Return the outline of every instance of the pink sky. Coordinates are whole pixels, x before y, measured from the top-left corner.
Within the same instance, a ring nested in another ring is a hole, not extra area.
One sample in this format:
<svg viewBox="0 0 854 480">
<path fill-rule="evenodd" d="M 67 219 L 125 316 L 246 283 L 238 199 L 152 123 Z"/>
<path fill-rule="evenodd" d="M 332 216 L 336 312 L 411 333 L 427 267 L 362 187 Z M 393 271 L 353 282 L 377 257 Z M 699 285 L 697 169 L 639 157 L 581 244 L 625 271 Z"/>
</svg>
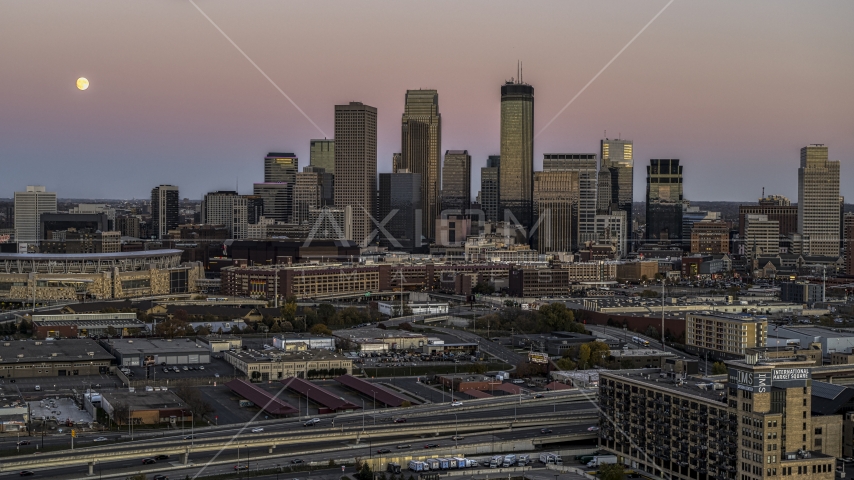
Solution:
<svg viewBox="0 0 854 480">
<path fill-rule="evenodd" d="M 139 2 L 80 0 L 72 2 L 21 1 L 5 3 L 0 21 L 0 80 L 5 87 L 0 99 L 0 198 L 31 184 L 43 184 L 63 197 L 143 198 L 160 182 L 180 185 L 182 197 L 199 198 L 207 191 L 234 187 L 239 176 L 240 192 L 249 194 L 252 182 L 262 181 L 262 158 L 267 151 L 294 151 L 306 165 L 310 139 L 321 135 L 187 0 L 149 0 Z M 796 202 L 799 148 L 809 143 L 827 143 L 832 159 L 842 160 L 842 194 L 854 199 L 851 175 L 854 170 L 854 96 L 851 92 L 854 1 L 705 1 L 677 0 L 535 141 L 537 167 L 546 152 L 597 152 L 602 132 L 635 140 L 635 199 L 644 197 L 645 166 L 650 158 L 681 158 L 684 166 L 686 199 L 755 201 L 762 191 L 786 195 Z M 406 89 L 437 88 L 444 125 L 442 149 L 468 149 L 473 157 L 474 193 L 487 155 L 499 152 L 499 85 L 515 73 L 516 61 L 524 61 L 525 80 L 535 86 L 535 131 L 539 131 L 667 2 L 665 1 L 428 1 L 196 1 L 201 8 L 329 135 L 333 135 L 333 105 L 357 100 L 379 108 L 379 171 L 391 170 L 391 154 L 400 148 L 400 119 Z M 89 91 L 77 91 L 73 83 L 82 75 L 92 82 Z"/>
</svg>

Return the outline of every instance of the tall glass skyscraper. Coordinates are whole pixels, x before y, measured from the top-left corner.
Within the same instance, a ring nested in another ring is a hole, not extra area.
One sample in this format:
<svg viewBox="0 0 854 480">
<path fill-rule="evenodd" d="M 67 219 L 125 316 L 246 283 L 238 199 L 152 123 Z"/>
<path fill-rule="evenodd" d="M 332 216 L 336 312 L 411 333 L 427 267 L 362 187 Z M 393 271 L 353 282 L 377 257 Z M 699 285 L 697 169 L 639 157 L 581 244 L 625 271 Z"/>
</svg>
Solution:
<svg viewBox="0 0 854 480">
<path fill-rule="evenodd" d="M 533 162 L 534 140 L 534 87 L 524 83 L 520 80 L 510 81 L 501 86 L 500 170 L 499 195 L 500 204 L 499 219 L 503 220 L 505 210 L 509 210 L 519 223 L 528 229 L 533 225 Z"/>
<path fill-rule="evenodd" d="M 310 142 L 310 165 L 323 168 L 325 172 L 334 174 L 334 144 L 334 139 L 312 139 Z"/>
<path fill-rule="evenodd" d="M 441 116 L 438 110 L 438 94 L 436 90 L 406 90 L 405 105 L 402 121 L 401 158 L 394 171 L 406 171 L 420 174 L 421 184 L 422 231 L 427 238 L 434 239 L 435 220 L 439 214 L 441 206 Z"/>
<path fill-rule="evenodd" d="M 443 196 L 443 210 L 459 210 L 458 214 L 465 214 L 466 210 L 471 208 L 471 157 L 466 150 L 449 150 L 445 152 L 444 162 L 442 198 Z"/>
<path fill-rule="evenodd" d="M 679 163 L 679 159 L 651 159 L 647 171 L 646 218 L 646 239 L 652 241 L 667 241 L 681 245 L 682 237 L 683 189 L 682 167 Z"/>
</svg>

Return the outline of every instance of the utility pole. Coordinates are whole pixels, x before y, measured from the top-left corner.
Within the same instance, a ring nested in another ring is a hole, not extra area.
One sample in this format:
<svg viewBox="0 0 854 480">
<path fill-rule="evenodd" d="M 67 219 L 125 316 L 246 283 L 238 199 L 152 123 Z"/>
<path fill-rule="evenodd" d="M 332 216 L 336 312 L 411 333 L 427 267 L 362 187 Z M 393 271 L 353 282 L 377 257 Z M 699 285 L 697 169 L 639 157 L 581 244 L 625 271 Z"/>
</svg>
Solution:
<svg viewBox="0 0 854 480">
<path fill-rule="evenodd" d="M 662 312 L 661 333 L 661 337 L 662 351 L 666 351 L 665 342 L 664 332 L 665 328 L 664 327 L 665 305 L 665 286 L 666 274 L 662 278 Z"/>
</svg>

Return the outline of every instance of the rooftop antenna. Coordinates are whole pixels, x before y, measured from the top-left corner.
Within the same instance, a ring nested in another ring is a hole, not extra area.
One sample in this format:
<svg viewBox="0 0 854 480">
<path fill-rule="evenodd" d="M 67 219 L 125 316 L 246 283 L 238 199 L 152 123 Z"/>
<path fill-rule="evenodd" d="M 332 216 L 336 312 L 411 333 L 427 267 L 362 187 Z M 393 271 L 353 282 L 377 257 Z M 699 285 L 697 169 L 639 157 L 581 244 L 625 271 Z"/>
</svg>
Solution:
<svg viewBox="0 0 854 480">
<path fill-rule="evenodd" d="M 523 64 L 520 60 L 520 71 L 519 78 L 520 84 L 523 84 Z"/>
<path fill-rule="evenodd" d="M 765 189 L 763 185 L 762 190 L 762 198 L 765 198 L 765 194 L 764 191 Z"/>
</svg>

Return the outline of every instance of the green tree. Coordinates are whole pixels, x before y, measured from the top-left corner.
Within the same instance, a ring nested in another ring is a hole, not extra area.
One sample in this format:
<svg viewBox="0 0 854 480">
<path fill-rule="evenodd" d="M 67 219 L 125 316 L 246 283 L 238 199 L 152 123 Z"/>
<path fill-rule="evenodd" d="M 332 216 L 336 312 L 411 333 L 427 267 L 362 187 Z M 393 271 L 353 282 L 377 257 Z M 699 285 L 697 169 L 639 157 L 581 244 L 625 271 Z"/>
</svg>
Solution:
<svg viewBox="0 0 854 480">
<path fill-rule="evenodd" d="M 187 329 L 191 325 L 186 321 L 180 320 L 177 314 L 173 317 L 162 321 L 156 324 L 155 330 L 155 334 L 164 338 L 174 338 L 186 334 Z"/>
<path fill-rule="evenodd" d="M 317 324 L 313 326 L 309 329 L 310 333 L 317 335 L 332 335 L 332 331 L 324 324 Z"/>
<path fill-rule="evenodd" d="M 113 337 L 117 335 L 117 331 L 115 327 L 111 325 L 106 328 L 106 334 L 111 337 Z"/>
<path fill-rule="evenodd" d="M 585 343 L 580 346 L 579 349 L 578 363 L 582 369 L 588 368 L 590 366 L 591 350 L 589 343 Z"/>
<path fill-rule="evenodd" d="M 727 369 L 726 365 L 722 362 L 715 362 L 712 366 L 711 373 L 714 375 L 726 374 L 727 373 Z"/>
<path fill-rule="evenodd" d="M 650 325 L 645 331 L 645 335 L 655 339 L 660 339 L 659 331 L 658 330 L 655 326 Z"/>
<path fill-rule="evenodd" d="M 564 357 L 560 359 L 555 362 L 556 366 L 561 370 L 574 370 L 577 368 L 577 364 L 569 358 Z"/>
<path fill-rule="evenodd" d="M 355 476 L 359 480 L 372 480 L 373 473 L 370 467 L 367 462 L 361 464 L 361 468 Z"/>
<path fill-rule="evenodd" d="M 598 476 L 600 480 L 623 480 L 625 474 L 623 465 L 619 463 L 612 464 L 607 464 L 601 465 L 599 469 Z"/>
</svg>

